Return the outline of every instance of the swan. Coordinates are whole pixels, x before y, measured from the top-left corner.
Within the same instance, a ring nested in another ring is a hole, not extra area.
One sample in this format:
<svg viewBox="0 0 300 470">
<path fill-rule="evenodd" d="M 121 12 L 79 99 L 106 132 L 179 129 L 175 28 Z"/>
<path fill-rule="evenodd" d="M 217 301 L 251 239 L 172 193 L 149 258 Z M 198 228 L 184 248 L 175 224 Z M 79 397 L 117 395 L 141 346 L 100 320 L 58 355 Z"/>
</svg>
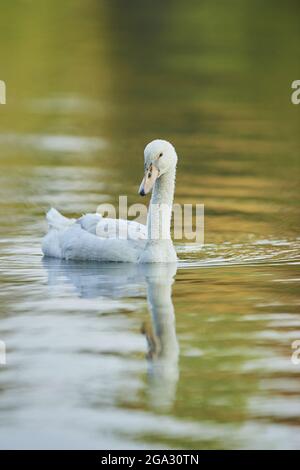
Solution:
<svg viewBox="0 0 300 470">
<path fill-rule="evenodd" d="M 108 262 L 127 262 L 134 263 L 177 262 L 177 256 L 170 234 L 173 200 L 174 196 L 177 159 L 177 154 L 172 144 L 164 140 L 156 139 L 145 146 L 144 153 L 144 176 L 139 189 L 139 195 L 144 196 L 152 190 L 152 195 L 149 207 L 146 226 L 133 221 L 103 218 L 100 214 L 87 214 L 77 219 L 69 219 L 60 214 L 57 210 L 52 208 L 47 214 L 49 229 L 42 243 L 42 252 L 46 256 L 64 259 L 84 260 Z"/>
</svg>

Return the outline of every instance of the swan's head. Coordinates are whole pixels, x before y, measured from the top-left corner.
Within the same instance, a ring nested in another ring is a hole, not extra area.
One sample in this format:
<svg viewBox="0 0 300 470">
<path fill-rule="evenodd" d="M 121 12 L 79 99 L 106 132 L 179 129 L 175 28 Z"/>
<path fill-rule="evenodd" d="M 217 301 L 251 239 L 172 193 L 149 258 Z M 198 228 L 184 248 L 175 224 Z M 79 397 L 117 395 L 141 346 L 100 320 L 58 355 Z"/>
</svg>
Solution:
<svg viewBox="0 0 300 470">
<path fill-rule="evenodd" d="M 171 170 L 175 169 L 177 162 L 177 155 L 175 149 L 172 144 L 164 140 L 157 139 L 152 141 L 145 147 L 144 154 L 144 164 L 145 174 L 139 189 L 139 194 L 143 196 L 150 192 L 154 185 L 156 180 L 164 174 Z"/>
</svg>

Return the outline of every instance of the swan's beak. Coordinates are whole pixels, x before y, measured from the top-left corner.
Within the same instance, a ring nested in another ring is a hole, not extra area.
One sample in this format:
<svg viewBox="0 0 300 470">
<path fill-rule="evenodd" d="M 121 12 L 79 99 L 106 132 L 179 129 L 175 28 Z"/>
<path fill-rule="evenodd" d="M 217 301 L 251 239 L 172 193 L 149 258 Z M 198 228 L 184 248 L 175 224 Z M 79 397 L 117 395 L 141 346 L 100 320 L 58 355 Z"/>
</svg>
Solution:
<svg viewBox="0 0 300 470">
<path fill-rule="evenodd" d="M 139 195 L 144 196 L 150 192 L 153 187 L 155 182 L 159 175 L 159 171 L 155 166 L 151 165 L 146 171 L 143 179 L 139 189 Z"/>
</svg>

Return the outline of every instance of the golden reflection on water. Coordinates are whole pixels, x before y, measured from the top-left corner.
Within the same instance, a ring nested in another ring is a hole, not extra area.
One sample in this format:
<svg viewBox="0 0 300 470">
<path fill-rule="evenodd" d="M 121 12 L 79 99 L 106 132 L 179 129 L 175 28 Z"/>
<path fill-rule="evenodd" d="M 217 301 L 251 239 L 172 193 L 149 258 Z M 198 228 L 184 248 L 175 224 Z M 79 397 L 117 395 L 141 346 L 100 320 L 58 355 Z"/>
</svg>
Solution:
<svg viewBox="0 0 300 470">
<path fill-rule="evenodd" d="M 290 84 L 299 76 L 299 5 L 293 2 L 230 1 L 223 5 L 215 1 L 193 2 L 188 9 L 181 1 L 139 2 L 80 0 L 32 2 L 4 2 L 1 7 L 0 30 L 1 80 L 6 80 L 7 104 L 0 107 L 0 193 L 1 273 L 0 340 L 6 341 L 8 367 L 0 369 L 0 447 L 61 446 L 106 447 L 163 446 L 219 448 L 240 447 L 299 447 L 299 368 L 291 363 L 291 341 L 300 337 L 299 296 L 299 107 L 290 104 Z M 152 359 L 160 358 L 160 338 L 147 305 L 147 276 L 127 273 L 128 269 L 79 265 L 62 265 L 50 283 L 52 270 L 41 262 L 40 240 L 46 229 L 43 212 L 52 205 L 70 215 L 93 211 L 102 202 L 117 203 L 119 194 L 128 194 L 128 204 L 138 202 L 137 189 L 143 168 L 142 153 L 145 143 L 158 136 L 174 142 L 179 154 L 176 203 L 205 203 L 205 247 L 178 243 L 180 260 L 172 297 L 177 322 L 168 344 L 179 342 L 180 356 L 169 354 L 170 377 L 156 381 Z M 47 430 L 42 429 L 40 422 L 48 422 Z"/>
</svg>

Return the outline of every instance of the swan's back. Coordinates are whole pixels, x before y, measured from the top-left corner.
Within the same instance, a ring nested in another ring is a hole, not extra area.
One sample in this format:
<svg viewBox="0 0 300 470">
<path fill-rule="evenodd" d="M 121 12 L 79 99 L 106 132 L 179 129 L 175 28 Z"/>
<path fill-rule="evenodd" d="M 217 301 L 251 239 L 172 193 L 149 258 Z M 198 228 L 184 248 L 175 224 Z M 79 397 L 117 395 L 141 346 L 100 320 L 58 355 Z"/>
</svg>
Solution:
<svg viewBox="0 0 300 470">
<path fill-rule="evenodd" d="M 145 249 L 146 240 L 142 239 L 126 239 L 103 237 L 96 235 L 96 228 L 98 223 L 101 222 L 101 216 L 97 214 L 88 214 L 77 220 L 64 217 L 56 209 L 51 209 L 47 215 L 49 230 L 42 243 L 42 250 L 45 256 L 47 256 L 64 259 L 90 260 L 99 261 L 124 262 L 129 262 L 138 263 L 141 253 Z"/>
</svg>

